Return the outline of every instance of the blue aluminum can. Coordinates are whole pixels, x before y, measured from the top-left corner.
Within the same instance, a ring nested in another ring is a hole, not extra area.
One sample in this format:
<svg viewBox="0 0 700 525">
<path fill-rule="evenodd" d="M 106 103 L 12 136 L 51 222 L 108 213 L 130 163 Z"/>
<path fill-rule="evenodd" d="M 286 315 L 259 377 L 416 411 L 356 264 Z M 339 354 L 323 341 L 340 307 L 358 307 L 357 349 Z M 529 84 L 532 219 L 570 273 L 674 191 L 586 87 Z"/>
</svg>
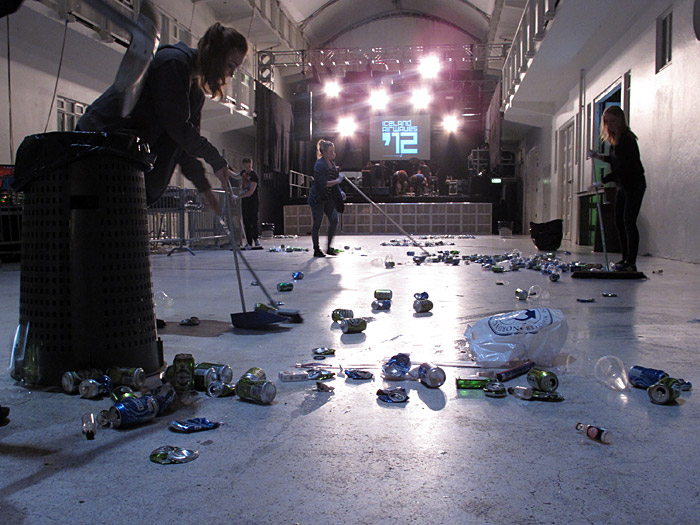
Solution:
<svg viewBox="0 0 700 525">
<path fill-rule="evenodd" d="M 391 306 L 391 301 L 389 300 L 374 300 L 371 305 L 372 310 L 390 310 Z"/>
<path fill-rule="evenodd" d="M 399 353 L 388 360 L 382 367 L 384 374 L 387 379 L 404 379 L 410 370 L 411 364 L 410 355 L 403 353 Z"/>
<path fill-rule="evenodd" d="M 113 428 L 123 428 L 137 425 L 154 419 L 158 412 L 158 401 L 150 394 L 140 398 L 136 397 L 128 397 L 110 407 L 109 412 L 109 420 Z"/>
<path fill-rule="evenodd" d="M 629 371 L 628 375 L 630 384 L 638 388 L 648 388 L 657 383 L 662 379 L 668 376 L 668 374 L 662 370 L 647 368 L 639 366 L 633 366 Z"/>
<path fill-rule="evenodd" d="M 154 397 L 158 404 L 157 416 L 161 416 L 164 412 L 168 410 L 175 400 L 177 395 L 176 391 L 172 385 L 167 382 L 149 391 L 148 395 Z"/>
<path fill-rule="evenodd" d="M 297 271 L 292 274 L 293 280 L 301 280 L 305 277 L 304 276 L 303 272 Z"/>
</svg>

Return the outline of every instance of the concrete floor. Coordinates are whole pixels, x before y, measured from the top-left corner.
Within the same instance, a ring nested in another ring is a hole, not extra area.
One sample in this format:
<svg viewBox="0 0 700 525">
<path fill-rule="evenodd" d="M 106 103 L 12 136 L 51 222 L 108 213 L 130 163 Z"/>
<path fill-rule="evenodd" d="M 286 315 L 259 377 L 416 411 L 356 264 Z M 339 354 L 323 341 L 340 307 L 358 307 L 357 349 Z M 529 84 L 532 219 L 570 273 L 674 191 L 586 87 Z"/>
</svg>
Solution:
<svg viewBox="0 0 700 525">
<path fill-rule="evenodd" d="M 272 377 L 299 362 L 310 362 L 312 347 L 331 346 L 338 350 L 334 363 L 377 365 L 395 352 L 409 352 L 414 361 L 465 362 L 464 333 L 467 323 L 494 313 L 524 308 L 512 291 L 538 283 L 546 293 L 527 305 L 560 308 L 567 317 L 569 333 L 557 371 L 565 401 L 558 404 L 487 398 L 479 391 L 457 392 L 453 380 L 469 370 L 445 366 L 448 380 L 438 391 L 404 381 L 411 399 L 404 406 L 379 403 L 374 392 L 385 383 L 379 376 L 372 383 L 333 379 L 334 394 L 314 392 L 314 383 L 278 383 L 278 396 L 270 407 L 229 398 L 214 399 L 200 394 L 193 404 L 147 425 L 127 430 L 101 429 L 93 442 L 82 438 L 80 414 L 109 407 L 109 400 L 92 401 L 54 391 L 25 389 L 5 373 L 0 376 L 0 404 L 11 406 L 10 423 L 0 428 L 0 508 L 3 523 L 131 523 L 172 522 L 328 524 L 347 523 L 583 523 L 698 522 L 700 410 L 690 391 L 674 406 L 654 406 L 643 389 L 620 393 L 607 389 L 595 381 L 592 368 L 601 356 L 615 354 L 629 367 L 636 364 L 657 368 L 700 384 L 697 350 L 700 323 L 689 322 L 699 316 L 700 266 L 643 256 L 637 265 L 650 278 L 645 281 L 573 280 L 567 275 L 557 284 L 528 269 L 498 276 L 478 266 L 413 265 L 404 248 L 379 246 L 393 236 L 340 236 L 336 245 L 362 246 L 334 258 L 314 259 L 307 253 L 248 252 L 247 256 L 270 289 L 299 270 L 306 274 L 291 293 L 272 293 L 289 307 L 300 309 L 306 322 L 267 333 L 239 331 L 228 326 L 230 313 L 240 311 L 231 251 L 211 250 L 152 256 L 153 285 L 175 299 L 173 308 L 158 311 L 158 316 L 172 322 L 194 315 L 205 321 L 219 321 L 222 333 L 216 337 L 163 335 L 167 362 L 180 352 L 191 352 L 197 360 L 229 362 L 237 377 L 251 366 L 260 366 Z M 18 315 L 19 265 L 4 265 L 1 274 L 0 361 L 7 363 Z M 449 240 L 463 253 L 502 253 L 518 247 L 526 256 L 537 252 L 528 237 Z M 199 450 L 199 459 L 184 465 L 157 465 L 147 459 L 152 449 L 168 444 Z M 352 308 L 357 315 L 374 317 L 364 334 L 344 335 L 329 319 L 333 308 Z M 174 434 L 167 429 L 168 421 L 198 416 L 225 423 L 218 430 L 190 435 Z M 575 433 L 576 422 L 599 425 L 612 431 L 613 443 L 605 447 Z M 392 311 L 372 313 L 369 306 L 378 287 L 395 291 Z M 415 317 L 412 308 L 413 292 L 428 291 L 435 305 L 431 316 Z M 264 298 L 246 271 L 243 278 L 249 306 Z M 574 254 L 563 258 L 602 261 L 602 255 L 565 244 Z M 310 246 L 310 238 L 268 240 L 263 243 Z M 389 252 L 399 265 L 386 271 L 381 260 Z M 576 297 L 595 297 L 595 303 L 577 303 Z M 616 291 L 618 298 L 601 298 L 602 291 Z M 508 384 L 526 385 L 524 376 Z"/>
</svg>

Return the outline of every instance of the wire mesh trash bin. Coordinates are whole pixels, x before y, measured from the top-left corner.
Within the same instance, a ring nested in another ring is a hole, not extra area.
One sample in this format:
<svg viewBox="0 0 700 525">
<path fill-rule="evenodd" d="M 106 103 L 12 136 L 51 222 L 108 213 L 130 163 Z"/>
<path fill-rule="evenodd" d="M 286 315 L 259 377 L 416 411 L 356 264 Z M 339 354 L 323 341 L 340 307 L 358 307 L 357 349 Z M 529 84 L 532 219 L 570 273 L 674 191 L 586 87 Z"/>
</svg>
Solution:
<svg viewBox="0 0 700 525">
<path fill-rule="evenodd" d="M 31 384 L 56 385 L 65 371 L 94 368 L 105 369 L 111 366 L 140 367 L 149 375 L 162 368 L 162 348 L 157 339 L 150 267 L 144 172 L 150 168 L 148 148 L 137 136 L 115 133 L 56 132 L 26 137 L 18 150 L 14 188 L 24 191 L 20 272 L 19 324 L 13 347 L 11 376 Z"/>
</svg>

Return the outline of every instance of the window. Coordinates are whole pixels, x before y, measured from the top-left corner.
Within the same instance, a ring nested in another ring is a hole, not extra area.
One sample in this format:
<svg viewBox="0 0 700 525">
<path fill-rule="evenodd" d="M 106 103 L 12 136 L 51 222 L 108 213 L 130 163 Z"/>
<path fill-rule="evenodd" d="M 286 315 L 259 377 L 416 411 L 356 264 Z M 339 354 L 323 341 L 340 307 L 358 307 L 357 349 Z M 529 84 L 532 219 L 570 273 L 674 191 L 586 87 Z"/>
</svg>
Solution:
<svg viewBox="0 0 700 525">
<path fill-rule="evenodd" d="M 666 66 L 671 63 L 672 55 L 672 12 L 669 11 L 657 19 L 656 44 L 656 71 L 657 73 Z"/>
<path fill-rule="evenodd" d="M 81 103 L 64 97 L 58 96 L 56 101 L 57 113 L 57 131 L 74 131 L 76 125 L 81 116 L 83 115 L 88 104 Z"/>
</svg>

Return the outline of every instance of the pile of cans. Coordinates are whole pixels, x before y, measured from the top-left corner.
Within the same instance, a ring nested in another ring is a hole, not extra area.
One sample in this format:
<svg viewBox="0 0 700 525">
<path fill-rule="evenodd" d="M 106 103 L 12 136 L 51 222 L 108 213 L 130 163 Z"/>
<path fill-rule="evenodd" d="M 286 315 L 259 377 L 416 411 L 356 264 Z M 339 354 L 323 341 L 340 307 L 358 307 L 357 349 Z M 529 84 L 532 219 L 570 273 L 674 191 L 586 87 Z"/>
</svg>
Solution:
<svg viewBox="0 0 700 525">
<path fill-rule="evenodd" d="M 356 317 L 353 310 L 349 309 L 336 309 L 332 311 L 331 316 L 333 321 L 339 323 L 341 330 L 345 333 L 359 333 L 364 331 L 367 327 L 367 322 L 364 318 Z"/>
<path fill-rule="evenodd" d="M 446 379 L 446 375 L 443 369 L 430 363 L 425 362 L 411 369 L 412 365 L 409 354 L 403 353 L 399 353 L 388 359 L 382 366 L 383 375 L 385 379 L 393 381 L 410 379 L 418 381 L 431 388 L 438 388 L 443 385 Z"/>
<path fill-rule="evenodd" d="M 646 389 L 649 397 L 652 403 L 665 405 L 673 403 L 680 395 L 682 391 L 688 391 L 692 390 L 692 384 L 684 379 L 678 379 L 670 377 L 669 374 L 662 370 L 642 367 L 640 366 L 632 366 L 629 371 L 628 376 L 630 384 L 637 388 Z"/>
</svg>

